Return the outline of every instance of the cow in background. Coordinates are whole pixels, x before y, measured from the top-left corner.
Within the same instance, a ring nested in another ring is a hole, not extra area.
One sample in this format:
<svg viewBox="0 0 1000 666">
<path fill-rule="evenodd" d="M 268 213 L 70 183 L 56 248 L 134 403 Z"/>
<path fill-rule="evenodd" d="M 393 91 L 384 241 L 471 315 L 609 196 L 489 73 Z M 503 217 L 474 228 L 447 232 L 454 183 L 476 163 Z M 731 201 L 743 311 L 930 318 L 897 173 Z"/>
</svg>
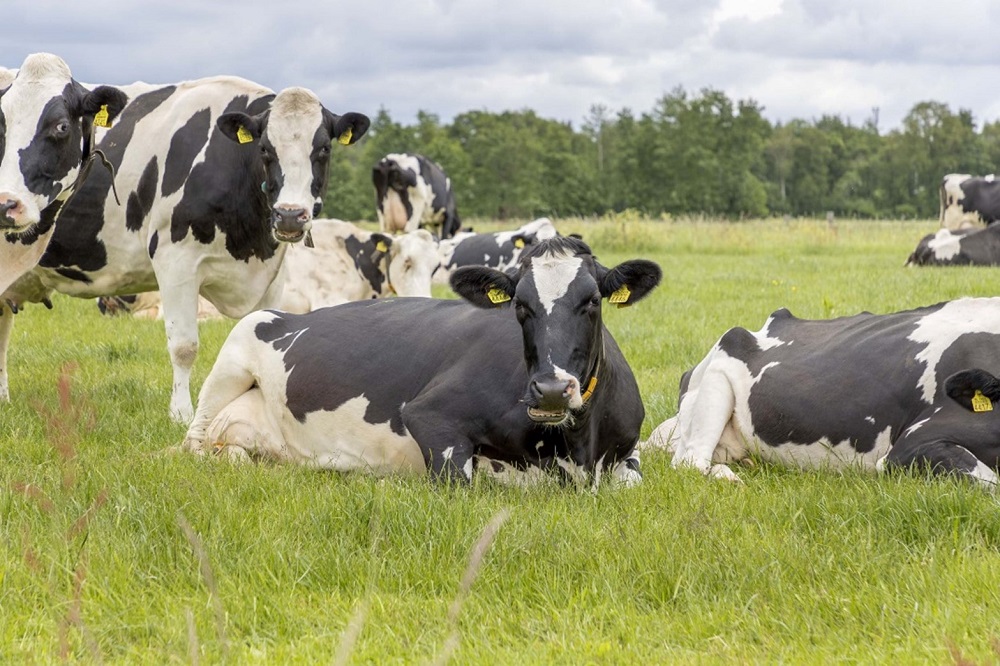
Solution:
<svg viewBox="0 0 1000 666">
<path fill-rule="evenodd" d="M 967 228 L 954 231 L 947 229 L 941 229 L 922 238 L 918 245 L 906 262 L 906 266 L 933 266 L 956 265 L 995 266 L 1000 265 L 1000 225 L 992 225 L 985 228 Z"/>
<path fill-rule="evenodd" d="M 1000 182 L 992 175 L 977 177 L 966 174 L 948 174 L 943 178 L 940 190 L 940 226 L 951 231 L 972 227 L 979 228 L 990 225 L 1000 219 Z"/>
<path fill-rule="evenodd" d="M 421 229 L 392 237 L 363 230 L 347 221 L 313 220 L 311 231 L 314 247 L 297 244 L 289 248 L 282 266 L 283 291 L 273 308 L 294 313 L 301 313 L 350 301 L 392 296 L 431 297 L 432 275 L 438 266 L 437 244 L 429 232 Z M 97 302 L 103 314 L 112 315 L 128 313 L 141 318 L 163 318 L 159 291 L 134 295 L 102 297 Z M 202 297 L 199 301 L 199 319 L 217 318 L 223 316 Z"/>
<path fill-rule="evenodd" d="M 434 275 L 435 282 L 447 283 L 452 272 L 459 267 L 476 265 L 492 267 L 503 271 L 516 265 L 523 250 L 536 243 L 559 235 L 555 227 L 549 218 L 543 217 L 528 223 L 515 230 L 489 233 L 459 232 L 452 238 L 439 242 L 440 267 Z"/>
<path fill-rule="evenodd" d="M 281 292 L 280 267 L 289 244 L 305 239 L 326 187 L 331 141 L 352 144 L 366 132 L 370 120 L 360 113 L 337 115 L 327 110 L 310 90 L 292 87 L 278 93 L 237 77 L 216 77 L 172 85 L 140 85 L 145 92 L 134 97 L 98 144 L 116 170 L 114 185 L 109 172 L 96 168 L 62 212 L 48 247 L 31 277 L 48 289 L 78 297 L 95 297 L 160 289 L 173 376 L 170 413 L 176 421 L 189 421 L 193 413 L 189 382 L 198 347 L 197 309 L 199 292 L 228 317 L 237 317 L 275 302 Z M 16 304 L 38 296 L 16 283 L 3 296 Z M 0 359 L 6 358 L 10 327 L 0 332 Z M 115 203 L 115 188 L 122 192 L 122 205 Z"/>
<path fill-rule="evenodd" d="M 398 153 L 385 155 L 374 167 L 372 175 L 376 193 L 376 202 L 378 222 L 383 233 L 392 234 L 423 228 L 429 229 L 441 239 L 451 238 L 461 227 L 450 180 L 440 166 L 425 156 L 414 154 Z"/>
</svg>

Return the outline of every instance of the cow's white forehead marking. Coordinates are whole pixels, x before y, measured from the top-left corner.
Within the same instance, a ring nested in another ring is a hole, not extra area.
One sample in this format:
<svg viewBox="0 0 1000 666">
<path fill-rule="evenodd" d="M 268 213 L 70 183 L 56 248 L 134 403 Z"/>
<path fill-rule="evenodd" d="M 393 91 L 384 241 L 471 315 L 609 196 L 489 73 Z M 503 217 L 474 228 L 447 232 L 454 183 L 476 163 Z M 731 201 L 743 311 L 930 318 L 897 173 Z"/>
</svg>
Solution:
<svg viewBox="0 0 1000 666">
<path fill-rule="evenodd" d="M 311 158 L 314 136 L 322 123 L 322 106 L 315 94 L 305 88 L 289 88 L 280 92 L 272 102 L 266 130 L 284 177 L 281 189 L 276 200 L 276 205 L 291 208 L 303 208 L 310 214 L 316 199 L 312 193 L 313 172 Z"/>
<path fill-rule="evenodd" d="M 937 390 L 936 368 L 943 355 L 955 342 L 960 336 L 972 333 L 987 333 L 996 334 L 1000 329 L 1000 298 L 980 299 L 966 298 L 945 303 L 941 308 L 922 317 L 908 339 L 926 346 L 916 354 L 915 359 L 926 364 L 925 369 L 918 381 L 917 388 L 921 390 L 923 399 L 928 403 L 933 403 Z"/>
<path fill-rule="evenodd" d="M 584 260 L 578 256 L 567 256 L 563 254 L 536 256 L 531 259 L 531 272 L 539 298 L 547 314 L 551 314 L 556 301 L 567 293 L 570 285 L 576 277 Z"/>
</svg>

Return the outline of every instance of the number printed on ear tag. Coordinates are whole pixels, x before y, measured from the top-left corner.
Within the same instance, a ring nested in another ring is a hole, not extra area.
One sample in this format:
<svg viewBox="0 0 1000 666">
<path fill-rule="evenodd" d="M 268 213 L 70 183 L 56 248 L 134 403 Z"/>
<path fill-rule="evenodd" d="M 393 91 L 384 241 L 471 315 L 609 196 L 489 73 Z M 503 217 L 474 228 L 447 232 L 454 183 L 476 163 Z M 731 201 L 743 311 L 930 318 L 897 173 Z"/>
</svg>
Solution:
<svg viewBox="0 0 1000 666">
<path fill-rule="evenodd" d="M 992 411 L 993 407 L 992 400 L 984 395 L 983 395 L 981 391 L 977 389 L 972 399 L 972 403 L 973 411 L 978 413 Z"/>
<path fill-rule="evenodd" d="M 100 110 L 94 115 L 93 125 L 104 128 L 111 128 L 110 116 L 107 104 L 101 105 Z"/>
<path fill-rule="evenodd" d="M 252 143 L 254 139 L 251 133 L 244 127 L 240 126 L 237 131 L 236 135 L 239 143 L 241 144 Z"/>
<path fill-rule="evenodd" d="M 511 296 L 507 294 L 504 290 L 495 287 L 488 290 L 487 295 L 490 301 L 495 304 L 500 304 L 511 300 Z"/>
<path fill-rule="evenodd" d="M 628 302 L 631 292 L 627 286 L 623 284 L 619 289 L 612 293 L 608 301 L 613 304 L 624 304 Z"/>
</svg>

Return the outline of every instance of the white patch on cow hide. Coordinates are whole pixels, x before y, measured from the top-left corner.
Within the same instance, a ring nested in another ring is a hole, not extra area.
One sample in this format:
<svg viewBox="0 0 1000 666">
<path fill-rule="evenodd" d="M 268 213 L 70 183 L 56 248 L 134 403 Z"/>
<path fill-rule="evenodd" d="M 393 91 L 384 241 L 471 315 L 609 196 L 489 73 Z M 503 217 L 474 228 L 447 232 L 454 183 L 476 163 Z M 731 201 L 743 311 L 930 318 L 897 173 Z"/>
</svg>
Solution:
<svg viewBox="0 0 1000 666">
<path fill-rule="evenodd" d="M 941 203 L 941 217 L 940 224 L 942 228 L 954 231 L 961 229 L 979 227 L 986 227 L 985 222 L 977 211 L 964 212 L 961 202 L 966 198 L 960 185 L 972 177 L 968 174 L 947 174 L 942 181 L 943 199 Z"/>
<path fill-rule="evenodd" d="M 535 257 L 531 259 L 531 271 L 536 289 L 540 300 L 547 314 L 551 314 L 556 301 L 567 293 L 570 285 L 576 277 L 583 262 L 581 257 L 556 254 Z"/>
<path fill-rule="evenodd" d="M 874 417 L 870 415 L 866 416 L 864 420 L 868 422 L 873 425 L 875 425 L 876 421 Z"/>
<path fill-rule="evenodd" d="M 903 436 L 909 436 L 915 432 L 926 423 L 931 419 L 928 417 L 917 421 L 910 426 L 904 431 Z"/>
<path fill-rule="evenodd" d="M 929 404 L 933 403 L 937 390 L 936 369 L 944 353 L 963 335 L 971 333 L 985 333 L 996 334 L 1000 329 L 1000 298 L 965 298 L 945 303 L 941 308 L 921 318 L 915 330 L 909 335 L 908 339 L 927 346 L 915 355 L 915 359 L 926 364 L 925 370 L 918 381 L 917 388 L 921 389 L 923 399 Z"/>
<path fill-rule="evenodd" d="M 928 243 L 928 248 L 933 251 L 935 259 L 942 261 L 946 261 L 954 258 L 961 252 L 960 241 L 962 237 L 954 234 L 949 229 L 940 229 Z"/>
<path fill-rule="evenodd" d="M 873 449 L 868 452 L 858 452 L 850 439 L 835 443 L 824 437 L 812 444 L 785 443 L 775 447 L 753 439 L 753 449 L 763 460 L 802 469 L 818 469 L 822 468 L 839 469 L 855 466 L 865 469 L 876 469 L 878 462 L 887 455 L 891 447 L 891 427 L 887 427 L 877 435 Z"/>
<path fill-rule="evenodd" d="M 987 487 L 992 488 L 996 486 L 1000 482 L 1000 478 L 993 469 L 981 461 L 977 460 L 977 466 L 968 474 L 972 477 Z M 972 454 L 965 449 L 971 456 Z"/>
</svg>

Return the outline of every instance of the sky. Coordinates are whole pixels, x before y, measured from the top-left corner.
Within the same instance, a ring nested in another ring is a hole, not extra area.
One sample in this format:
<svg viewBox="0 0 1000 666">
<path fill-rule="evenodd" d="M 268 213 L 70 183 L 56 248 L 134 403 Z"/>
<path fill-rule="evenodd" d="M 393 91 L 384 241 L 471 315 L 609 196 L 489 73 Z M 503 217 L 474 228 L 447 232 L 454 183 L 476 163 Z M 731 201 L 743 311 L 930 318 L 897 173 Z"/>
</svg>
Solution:
<svg viewBox="0 0 1000 666">
<path fill-rule="evenodd" d="M 691 95 L 707 87 L 724 92 L 731 100 L 754 99 L 773 123 L 835 115 L 859 124 L 877 117 L 880 131 L 894 130 L 914 104 L 923 101 L 944 102 L 954 111 L 969 109 L 978 123 L 1000 119 L 1000 2 L 970 0 L 948 3 L 911 0 L 377 0 L 362 2 L 290 0 L 150 0 L 83 2 L 76 0 L 2 0 L 7 20 L 0 46 L 0 66 L 17 67 L 28 53 L 47 51 L 63 57 L 78 80 L 91 83 L 172 82 L 219 74 L 240 75 L 277 90 L 290 86 L 308 86 L 335 112 L 359 111 L 372 116 L 383 106 L 398 123 L 413 124 L 418 110 L 435 114 L 445 123 L 462 112 L 532 109 L 541 116 L 582 125 L 593 105 L 603 105 L 613 113 L 627 107 L 637 114 L 653 110 L 657 100 L 680 85 Z"/>
</svg>

